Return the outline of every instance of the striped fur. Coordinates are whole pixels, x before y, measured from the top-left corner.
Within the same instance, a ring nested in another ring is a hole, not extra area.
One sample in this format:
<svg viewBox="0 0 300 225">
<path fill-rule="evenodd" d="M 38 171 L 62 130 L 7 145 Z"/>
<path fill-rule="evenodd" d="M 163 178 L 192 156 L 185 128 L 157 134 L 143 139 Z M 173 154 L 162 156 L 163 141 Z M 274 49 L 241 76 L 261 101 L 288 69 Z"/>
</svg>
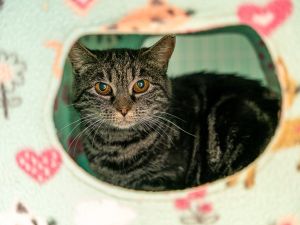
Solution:
<svg viewBox="0 0 300 225">
<path fill-rule="evenodd" d="M 151 48 L 135 50 L 129 49 L 118 49 L 102 51 L 95 51 L 89 50 L 77 43 L 72 49 L 69 56 L 74 70 L 74 106 L 80 112 L 84 139 L 84 149 L 92 168 L 101 180 L 123 187 L 141 190 L 158 191 L 162 190 L 181 189 L 212 181 L 231 174 L 239 170 L 254 160 L 261 152 L 274 132 L 278 118 L 279 100 L 273 97 L 269 91 L 257 82 L 248 80 L 231 75 L 220 75 L 204 73 L 188 75 L 173 79 L 167 77 L 167 66 L 175 45 L 175 37 L 170 35 L 163 38 Z M 131 87 L 133 82 L 141 79 L 148 79 L 151 85 L 146 93 L 139 95 L 131 93 Z M 98 95 L 94 89 L 95 84 L 100 81 L 110 84 L 113 90 L 113 95 L 105 98 Z M 125 121 L 115 108 L 121 104 L 131 106 Z"/>
</svg>

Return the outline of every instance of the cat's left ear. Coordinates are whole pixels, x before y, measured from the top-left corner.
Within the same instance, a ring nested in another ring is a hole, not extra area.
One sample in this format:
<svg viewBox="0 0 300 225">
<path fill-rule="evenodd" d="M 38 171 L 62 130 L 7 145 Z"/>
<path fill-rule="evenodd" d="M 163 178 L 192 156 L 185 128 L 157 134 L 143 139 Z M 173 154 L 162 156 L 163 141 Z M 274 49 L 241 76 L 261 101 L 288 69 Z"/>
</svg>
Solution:
<svg viewBox="0 0 300 225">
<path fill-rule="evenodd" d="M 84 66 L 91 63 L 99 61 L 97 60 L 97 56 L 95 55 L 88 49 L 78 42 L 76 42 L 72 47 L 69 53 L 69 58 L 74 70 L 77 71 L 78 71 Z"/>
<path fill-rule="evenodd" d="M 171 56 L 174 50 L 176 41 L 175 35 L 166 35 L 162 38 L 156 43 L 151 47 L 147 49 L 142 53 L 142 57 L 144 57 L 148 60 L 152 61 L 155 65 L 159 67 L 159 68 L 166 69 Z"/>
</svg>

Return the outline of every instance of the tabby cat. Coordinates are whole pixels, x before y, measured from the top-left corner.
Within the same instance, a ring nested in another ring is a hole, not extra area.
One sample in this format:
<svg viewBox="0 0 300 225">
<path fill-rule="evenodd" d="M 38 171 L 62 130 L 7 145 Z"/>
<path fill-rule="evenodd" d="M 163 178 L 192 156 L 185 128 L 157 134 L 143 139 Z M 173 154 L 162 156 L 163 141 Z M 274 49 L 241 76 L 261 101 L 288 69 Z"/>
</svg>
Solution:
<svg viewBox="0 0 300 225">
<path fill-rule="evenodd" d="M 243 168 L 251 162 L 260 154 L 273 134 L 278 120 L 279 101 L 271 92 L 256 81 L 249 80 L 228 74 L 218 75 L 211 73 L 204 73 L 192 74 L 170 79 L 167 75 L 168 63 L 175 46 L 175 35 L 166 35 L 150 48 L 134 49 L 116 49 L 101 51 L 87 49 L 79 43 L 75 43 L 70 52 L 69 57 L 73 68 L 74 78 L 73 90 L 74 94 L 74 106 L 81 115 L 82 129 L 84 137 L 84 149 L 92 169 L 100 179 L 112 184 L 131 189 L 155 191 L 179 189 L 195 186 L 227 176 Z"/>
</svg>

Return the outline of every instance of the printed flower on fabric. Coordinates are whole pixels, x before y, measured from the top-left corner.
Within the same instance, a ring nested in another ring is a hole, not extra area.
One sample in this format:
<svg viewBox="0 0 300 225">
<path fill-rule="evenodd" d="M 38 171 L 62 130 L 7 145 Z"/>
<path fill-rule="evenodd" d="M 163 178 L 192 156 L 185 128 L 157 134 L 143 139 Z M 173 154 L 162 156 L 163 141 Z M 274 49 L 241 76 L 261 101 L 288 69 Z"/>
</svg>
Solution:
<svg viewBox="0 0 300 225">
<path fill-rule="evenodd" d="M 24 72 L 26 69 L 25 63 L 19 60 L 17 56 L 13 54 L 7 54 L 4 52 L 0 51 L 0 107 L 3 108 L 5 117 L 7 118 L 8 116 L 9 107 L 15 107 L 21 104 L 21 98 L 16 96 L 15 96 L 14 92 L 16 89 L 16 87 L 22 85 L 24 82 Z"/>
<path fill-rule="evenodd" d="M 78 205 L 75 210 L 74 217 L 75 225 L 100 225 L 98 224 L 105 225 L 130 225 L 136 217 L 136 213 L 131 209 L 120 205 L 116 202 L 111 200 L 104 200 L 100 201 L 93 200 L 89 201 L 83 202 Z"/>
<path fill-rule="evenodd" d="M 182 224 L 213 224 L 218 221 L 219 217 L 214 211 L 213 205 L 212 203 L 205 200 L 205 198 L 207 194 L 207 190 L 204 188 L 200 188 L 190 193 L 186 196 L 181 198 L 176 199 L 174 203 L 176 209 L 177 209 L 182 212 L 181 219 Z"/>
<path fill-rule="evenodd" d="M 14 204 L 12 208 L 6 211 L 2 212 L 0 212 L 0 224 L 3 225 L 56 225 L 55 221 L 51 220 L 48 221 L 41 217 L 34 214 L 26 207 L 24 203 L 18 201 Z"/>
<path fill-rule="evenodd" d="M 300 222 L 297 217 L 290 215 L 283 217 L 279 219 L 276 223 L 276 225 L 300 225 Z"/>
<path fill-rule="evenodd" d="M 190 9 L 185 10 L 175 5 L 170 4 L 168 0 L 148 0 L 146 4 L 141 7 L 134 10 L 130 12 L 119 20 L 118 22 L 102 28 L 104 31 L 109 30 L 117 30 L 125 32 L 139 31 L 139 32 L 160 31 L 172 30 L 187 22 L 191 17 L 194 13 L 194 11 Z"/>
<path fill-rule="evenodd" d="M 20 61 L 16 55 L 12 54 L 10 54 L 10 55 L 0 51 L 0 84 L 4 86 L 6 91 L 10 92 L 14 91 L 14 88 L 19 85 L 22 85 L 24 81 L 24 77 L 23 74 L 26 68 L 24 62 Z"/>
</svg>

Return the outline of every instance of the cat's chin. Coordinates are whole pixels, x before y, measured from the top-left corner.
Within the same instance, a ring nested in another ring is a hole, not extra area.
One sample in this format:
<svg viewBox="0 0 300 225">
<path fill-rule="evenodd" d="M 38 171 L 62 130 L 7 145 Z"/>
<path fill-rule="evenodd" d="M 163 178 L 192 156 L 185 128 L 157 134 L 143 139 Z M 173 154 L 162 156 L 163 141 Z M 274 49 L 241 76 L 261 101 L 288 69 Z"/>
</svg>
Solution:
<svg viewBox="0 0 300 225">
<path fill-rule="evenodd" d="M 129 129 L 135 126 L 137 124 L 134 122 L 124 121 L 120 121 L 122 122 L 119 122 L 111 125 L 114 127 L 118 129 Z"/>
<path fill-rule="evenodd" d="M 115 125 L 116 128 L 121 129 L 129 129 L 135 126 L 135 124 L 127 123 L 129 124 L 121 124 Z"/>
<path fill-rule="evenodd" d="M 126 120 L 122 121 L 112 124 L 109 124 L 113 127 L 121 130 L 130 129 L 141 126 L 141 122 L 139 120 L 135 121 L 124 121 Z"/>
</svg>

